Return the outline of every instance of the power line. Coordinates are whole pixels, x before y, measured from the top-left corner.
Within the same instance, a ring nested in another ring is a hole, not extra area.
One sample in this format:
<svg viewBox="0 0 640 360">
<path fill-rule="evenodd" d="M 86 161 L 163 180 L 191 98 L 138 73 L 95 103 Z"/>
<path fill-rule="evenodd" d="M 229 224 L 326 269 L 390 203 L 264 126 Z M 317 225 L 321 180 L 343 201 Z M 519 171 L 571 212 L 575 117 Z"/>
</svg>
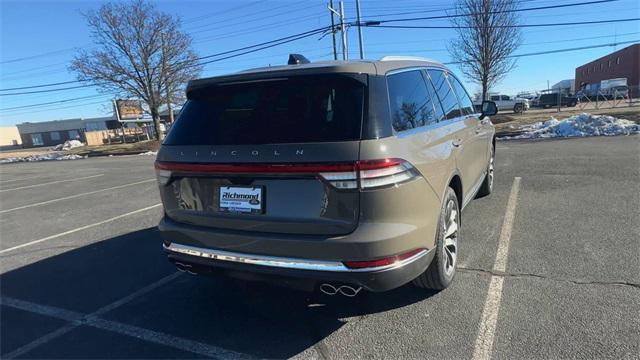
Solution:
<svg viewBox="0 0 640 360">
<path fill-rule="evenodd" d="M 592 21 L 578 22 L 556 23 L 532 24 L 504 25 L 497 25 L 491 27 L 495 28 L 518 28 L 541 27 L 561 26 L 584 25 L 608 23 L 612 23 L 636 21 L 640 20 L 640 18 L 629 18 L 625 19 L 618 19 L 606 20 Z M 362 25 L 372 28 L 385 28 L 408 29 L 467 29 L 478 28 L 473 26 L 422 26 L 400 25 L 386 25 L 368 24 L 366 22 Z"/>
<path fill-rule="evenodd" d="M 26 92 L 8 93 L 0 94 L 0 96 L 7 96 L 24 95 L 50 92 L 61 91 L 74 89 L 83 88 L 96 86 L 96 84 L 92 84 L 88 85 L 83 85 L 68 87 L 52 89 L 44 90 L 30 91 Z"/>
<path fill-rule="evenodd" d="M 618 42 L 577 47 L 551 50 L 511 55 L 510 57 L 516 58 L 551 54 L 583 50 L 615 46 L 640 42 L 640 39 L 628 41 Z M 85 103 L 87 104 L 82 104 L 65 107 L 31 111 L 18 114 L 10 114 L 10 116 L 14 116 L 24 114 L 47 111 L 69 108 L 90 105 L 95 104 L 93 103 Z M 459 64 L 464 62 L 447 62 L 446 65 Z M 62 100 L 59 102 L 67 101 L 78 100 L 79 98 L 71 99 Z M 219 61 L 223 59 L 215 59 L 208 62 L 207 63 Z M 33 104 L 32 106 L 36 106 L 45 105 L 46 103 L 41 104 Z M 294 41 L 298 39 L 288 39 L 287 42 Z M 100 101 L 95 103 L 104 103 L 104 101 Z M 279 44 L 272 44 L 271 46 L 275 46 Z M 253 51 L 258 51 L 258 49 L 254 49 Z M 3 109 L 8 110 L 15 108 Z M 305 35 L 307 38 L 309 35 Z M 104 94 L 99 96 L 105 96 Z M 25 104 L 24 108 L 27 108 Z M 552 43 L 553 41 L 548 42 Z"/>
<path fill-rule="evenodd" d="M 27 114 L 37 113 L 50 111 L 57 110 L 80 107 L 85 106 L 100 104 L 105 104 L 105 100 L 95 102 L 79 104 L 61 107 L 37 110 L 24 112 L 5 115 L 2 116 L 17 116 Z"/>
<path fill-rule="evenodd" d="M 322 33 L 330 28 L 330 26 L 323 26 L 325 27 L 318 28 L 300 33 L 256 44 L 222 52 L 199 57 L 195 60 L 202 60 L 229 54 L 234 54 L 228 56 L 191 65 L 192 66 L 201 66 L 206 64 L 231 58 L 273 47 L 319 34 Z M 237 53 L 244 50 L 249 50 L 243 52 Z"/>
<path fill-rule="evenodd" d="M 74 98 L 48 102 L 18 106 L 8 108 L 0 109 L 0 112 L 5 111 L 35 107 L 39 107 L 49 105 L 75 101 L 80 100 L 92 98 L 102 97 L 106 95 L 101 94 L 100 95 L 96 95 L 86 96 Z"/>
<path fill-rule="evenodd" d="M 614 2 L 620 0 L 597 0 L 587 2 L 564 4 L 544 6 L 534 7 L 519 9 L 508 10 L 494 11 L 488 12 L 488 14 L 494 14 L 505 13 L 518 12 L 533 11 L 550 9 L 597 4 L 601 3 L 605 3 Z M 424 17 L 405 18 L 399 19 L 381 20 L 380 23 L 403 22 L 421 20 L 429 20 L 462 17 L 480 14 L 484 13 L 470 13 L 468 14 L 460 14 L 444 15 Z"/>
<path fill-rule="evenodd" d="M 3 72 L 1 73 L 2 77 L 6 79 L 5 77 L 10 78 L 14 78 L 8 75 L 13 75 L 42 69 L 49 68 L 60 65 L 64 65 L 68 63 L 66 62 L 58 62 L 60 63 L 50 64 L 46 65 L 32 68 L 24 69 L 16 71 L 8 72 Z"/>
<path fill-rule="evenodd" d="M 248 14 L 244 14 L 240 22 L 235 22 L 237 18 L 232 18 L 224 20 L 218 21 L 212 24 L 206 24 L 200 25 L 189 30 L 189 34 L 196 34 L 204 32 L 208 32 L 213 30 L 230 28 L 231 27 L 240 25 L 244 26 L 249 22 L 265 20 L 266 19 L 281 15 L 286 15 L 313 8 L 318 5 L 306 6 L 308 3 L 297 5 L 304 5 L 304 7 L 297 9 L 292 9 L 290 4 L 285 4 L 271 8 L 266 10 Z M 287 8 L 286 12 L 281 12 L 281 14 L 277 14 L 266 17 L 266 14 L 283 8 Z M 248 17 L 254 14 L 258 16 L 252 17 Z M 199 29 L 201 30 L 194 31 L 194 29 Z M 230 24 L 224 24 L 230 22 Z"/>
<path fill-rule="evenodd" d="M 199 63 L 198 66 L 220 61 L 242 55 L 255 52 L 288 43 L 319 34 L 325 31 L 325 29 L 321 29 L 321 30 L 310 33 L 286 40 L 279 42 L 274 44 L 266 45 L 262 47 L 235 54 L 220 58 L 211 60 L 204 62 Z"/>
<path fill-rule="evenodd" d="M 329 26 L 322 27 L 296 34 L 239 48 L 212 54 L 196 58 L 197 61 L 225 55 L 231 54 L 245 50 L 256 48 L 259 49 L 252 51 L 247 51 L 211 61 L 195 64 L 192 66 L 198 66 L 213 62 L 222 60 L 254 52 L 260 50 L 265 49 L 322 33 L 331 27 Z M 0 96 L 20 95 L 67 90 L 85 87 L 92 87 L 97 85 L 95 84 L 89 84 L 87 85 L 83 85 L 61 88 L 26 92 L 3 94 L 0 93 Z M 71 81 L 55 83 L 41 84 L 18 88 L 0 89 L 0 92 L 5 91 L 28 89 L 54 86 L 82 82 L 79 80 Z M 273 44 L 272 46 L 265 46 Z"/>
<path fill-rule="evenodd" d="M 585 22 L 546 24 L 515 25 L 509 27 L 532 27 L 555 26 L 559 26 L 582 25 L 604 23 L 627 21 L 634 21 L 639 19 L 619 19 L 621 20 L 598 21 Z M 528 11 L 548 9 L 575 6 L 587 5 L 617 1 L 619 0 L 599 0 L 590 2 L 565 4 L 518 9 L 507 11 Z M 259 47 L 273 42 L 277 42 L 296 37 L 306 33 L 301 33 L 286 37 L 241 48 L 205 56 L 198 58 L 200 60 L 224 55 L 244 50 L 255 47 Z M 459 14 L 457 15 L 447 15 L 428 17 L 382 20 L 377 23 L 383 23 L 446 18 L 466 15 Z M 387 28 L 427 28 L 438 29 L 461 28 L 454 26 L 403 26 L 381 25 L 376 25 L 376 27 Z M 79 81 L 68 81 L 59 83 L 47 84 L 5 89 L 0 89 L 0 91 L 6 91 L 28 89 L 75 83 Z M 51 91 L 61 91 L 80 87 L 67 87 L 69 88 L 51 89 Z M 365 22 L 365 26 L 373 26 Z M 90 87 L 95 85 L 85 85 L 85 87 Z M 61 51 L 67 51 L 70 49 L 60 50 Z M 23 94 L 33 93 L 37 92 L 29 92 Z M 274 8 L 267 11 L 274 11 Z M 18 61 L 18 58 L 11 61 Z M 0 94 L 1 95 L 12 95 L 10 94 Z M 460 27 L 463 28 L 472 28 L 470 27 Z M 304 10 L 306 7 L 298 10 Z M 47 54 L 36 55 L 43 56 Z M 319 30 L 318 28 L 311 31 Z"/>
<path fill-rule="evenodd" d="M 512 55 L 507 57 L 516 58 L 532 56 L 551 54 L 566 52 L 576 51 L 583 50 L 606 47 L 611 47 L 615 46 L 640 42 L 640 38 L 636 40 L 628 41 L 594 45 L 579 47 L 561 49 L 557 49 L 544 51 L 519 54 Z M 448 62 L 443 64 L 449 65 L 452 64 L 460 64 L 466 62 L 457 61 L 459 62 Z"/>
<path fill-rule="evenodd" d="M 71 81 L 60 82 L 38 85 L 28 86 L 24 87 L 8 88 L 4 89 L 0 89 L 0 91 L 5 91 L 20 90 L 36 88 L 45 87 L 55 86 L 68 84 L 80 82 L 80 80 L 73 80 Z"/>
<path fill-rule="evenodd" d="M 384 17 L 402 15 L 407 15 L 421 13 L 430 13 L 444 11 L 456 10 L 456 7 L 441 7 L 430 10 L 414 11 L 409 11 L 398 13 L 391 13 L 371 15 L 363 16 L 363 18 L 369 18 Z M 518 2 L 521 3 L 536 1 L 537 0 L 523 0 Z M 372 9 L 369 6 L 368 9 Z M 520 11 L 525 11 L 524 9 Z M 555 0 L 552 2 L 556 2 Z M 355 18 L 351 18 L 352 20 Z M 616 1 L 618 0 L 611 0 Z"/>
<path fill-rule="evenodd" d="M 37 58 L 49 56 L 57 54 L 76 50 L 80 47 L 84 47 L 92 44 L 85 44 L 78 47 L 69 48 L 65 49 L 57 50 L 45 53 L 19 58 L 8 60 L 0 61 L 0 64 L 4 64 L 17 62 L 34 59 Z"/>
<path fill-rule="evenodd" d="M 264 2 L 264 0 L 261 0 L 252 2 L 244 4 L 243 4 L 239 6 L 221 11 L 206 14 L 198 16 L 188 19 L 182 22 L 184 24 L 191 23 L 203 20 L 210 20 L 212 15 L 220 15 L 232 12 L 251 6 L 255 5 L 259 3 Z"/>
<path fill-rule="evenodd" d="M 521 47 L 556 43 L 569 42 L 598 39 L 607 38 L 620 37 L 632 35 L 636 35 L 640 34 L 640 32 L 632 32 L 630 33 L 622 33 L 618 34 L 588 37 L 565 39 L 549 41 L 529 42 L 520 44 Z M 430 52 L 449 51 L 445 48 L 438 48 L 436 49 L 422 49 L 402 50 L 408 52 Z M 389 53 L 388 50 L 373 50 L 368 52 L 379 53 Z M 371 46 L 382 45 L 386 45 L 391 43 L 385 42 L 381 43 L 376 43 L 368 44 Z M 441 38 L 436 40 L 447 40 L 443 38 Z M 424 41 L 420 41 L 419 43 L 424 43 Z M 419 42 L 413 42 L 414 44 Z"/>
<path fill-rule="evenodd" d="M 316 13 L 315 14 L 306 16 L 292 21 L 285 22 L 281 21 L 265 24 L 260 25 L 255 27 L 244 29 L 241 31 L 232 31 L 215 35 L 214 35 L 199 39 L 194 43 L 200 43 L 229 38 L 250 34 L 256 31 L 261 30 L 273 29 L 292 25 L 297 23 L 306 22 L 310 19 L 316 18 L 323 17 L 324 14 Z"/>
</svg>

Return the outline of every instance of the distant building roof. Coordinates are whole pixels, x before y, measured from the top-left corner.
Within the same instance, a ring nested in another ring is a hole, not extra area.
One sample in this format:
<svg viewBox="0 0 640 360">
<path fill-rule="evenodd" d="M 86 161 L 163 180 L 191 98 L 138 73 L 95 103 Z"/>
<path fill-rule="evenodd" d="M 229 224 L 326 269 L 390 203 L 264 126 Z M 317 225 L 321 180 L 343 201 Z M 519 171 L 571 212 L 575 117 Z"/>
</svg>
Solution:
<svg viewBox="0 0 640 360">
<path fill-rule="evenodd" d="M 90 118 L 78 118 L 58 120 L 37 122 L 27 122 L 15 125 L 21 134 L 26 134 L 43 132 L 85 129 L 87 123 L 103 122 L 116 120 L 112 114 L 111 116 Z"/>
<path fill-rule="evenodd" d="M 573 88 L 575 83 L 575 80 L 573 79 L 567 79 L 565 80 L 559 81 L 559 82 L 555 84 L 551 87 L 552 89 L 563 88 Z"/>
</svg>

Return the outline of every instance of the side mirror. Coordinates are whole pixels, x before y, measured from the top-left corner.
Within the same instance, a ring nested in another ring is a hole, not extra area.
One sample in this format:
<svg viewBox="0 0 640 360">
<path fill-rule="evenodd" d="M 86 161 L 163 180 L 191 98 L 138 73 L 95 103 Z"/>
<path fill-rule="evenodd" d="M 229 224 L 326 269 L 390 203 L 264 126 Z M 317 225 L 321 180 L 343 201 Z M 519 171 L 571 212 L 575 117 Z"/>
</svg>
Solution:
<svg viewBox="0 0 640 360">
<path fill-rule="evenodd" d="M 484 100 L 482 103 L 482 105 L 480 119 L 481 120 L 488 116 L 496 115 L 498 113 L 498 109 L 496 104 L 494 101 Z"/>
</svg>

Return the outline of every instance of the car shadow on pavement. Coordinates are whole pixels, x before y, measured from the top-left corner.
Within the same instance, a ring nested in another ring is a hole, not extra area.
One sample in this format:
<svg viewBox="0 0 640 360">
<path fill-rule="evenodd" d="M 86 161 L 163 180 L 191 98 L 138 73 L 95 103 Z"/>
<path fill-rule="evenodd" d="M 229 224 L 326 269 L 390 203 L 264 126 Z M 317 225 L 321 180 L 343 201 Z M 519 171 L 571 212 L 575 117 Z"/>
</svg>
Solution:
<svg viewBox="0 0 640 360">
<path fill-rule="evenodd" d="M 333 296 L 279 287 L 263 283 L 247 282 L 221 277 L 195 276 L 184 274 L 100 316 L 106 319 L 257 357 L 280 358 L 293 356 L 311 348 L 347 323 L 348 318 L 394 310 L 424 300 L 436 293 L 407 285 L 395 290 L 378 294 L 362 292 L 354 299 L 339 295 Z M 14 269 L 0 276 L 0 292 L 1 296 L 88 314 L 176 272 L 163 253 L 158 232 L 155 227 L 129 233 L 87 245 Z M 4 354 L 35 339 L 17 338 L 18 330 L 11 339 L 2 335 L 0 346 Z M 116 344 L 109 344 L 111 337 L 96 337 L 93 341 L 98 349 L 108 349 Z M 23 326 L 38 326 L 18 322 L 2 325 L 6 330 L 19 329 Z M 66 355 L 52 349 L 56 356 L 82 357 L 90 354 L 73 354 L 74 348 L 69 348 Z M 53 342 L 40 346 L 38 355 L 46 354 L 47 346 L 55 346 Z"/>
</svg>

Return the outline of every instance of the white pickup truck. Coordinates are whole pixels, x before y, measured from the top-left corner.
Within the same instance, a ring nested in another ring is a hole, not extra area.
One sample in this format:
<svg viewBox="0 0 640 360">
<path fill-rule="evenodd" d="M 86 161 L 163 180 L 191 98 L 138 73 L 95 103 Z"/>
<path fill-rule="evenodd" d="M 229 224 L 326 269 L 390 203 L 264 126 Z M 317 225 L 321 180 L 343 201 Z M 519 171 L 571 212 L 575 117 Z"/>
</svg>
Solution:
<svg viewBox="0 0 640 360">
<path fill-rule="evenodd" d="M 492 94 L 488 99 L 496 103 L 498 110 L 503 111 L 507 110 L 511 110 L 515 113 L 521 113 L 529 109 L 530 105 L 528 100 L 523 98 L 512 97 L 507 95 L 500 95 Z M 475 106 L 481 105 L 482 101 L 477 99 L 473 102 Z"/>
</svg>

